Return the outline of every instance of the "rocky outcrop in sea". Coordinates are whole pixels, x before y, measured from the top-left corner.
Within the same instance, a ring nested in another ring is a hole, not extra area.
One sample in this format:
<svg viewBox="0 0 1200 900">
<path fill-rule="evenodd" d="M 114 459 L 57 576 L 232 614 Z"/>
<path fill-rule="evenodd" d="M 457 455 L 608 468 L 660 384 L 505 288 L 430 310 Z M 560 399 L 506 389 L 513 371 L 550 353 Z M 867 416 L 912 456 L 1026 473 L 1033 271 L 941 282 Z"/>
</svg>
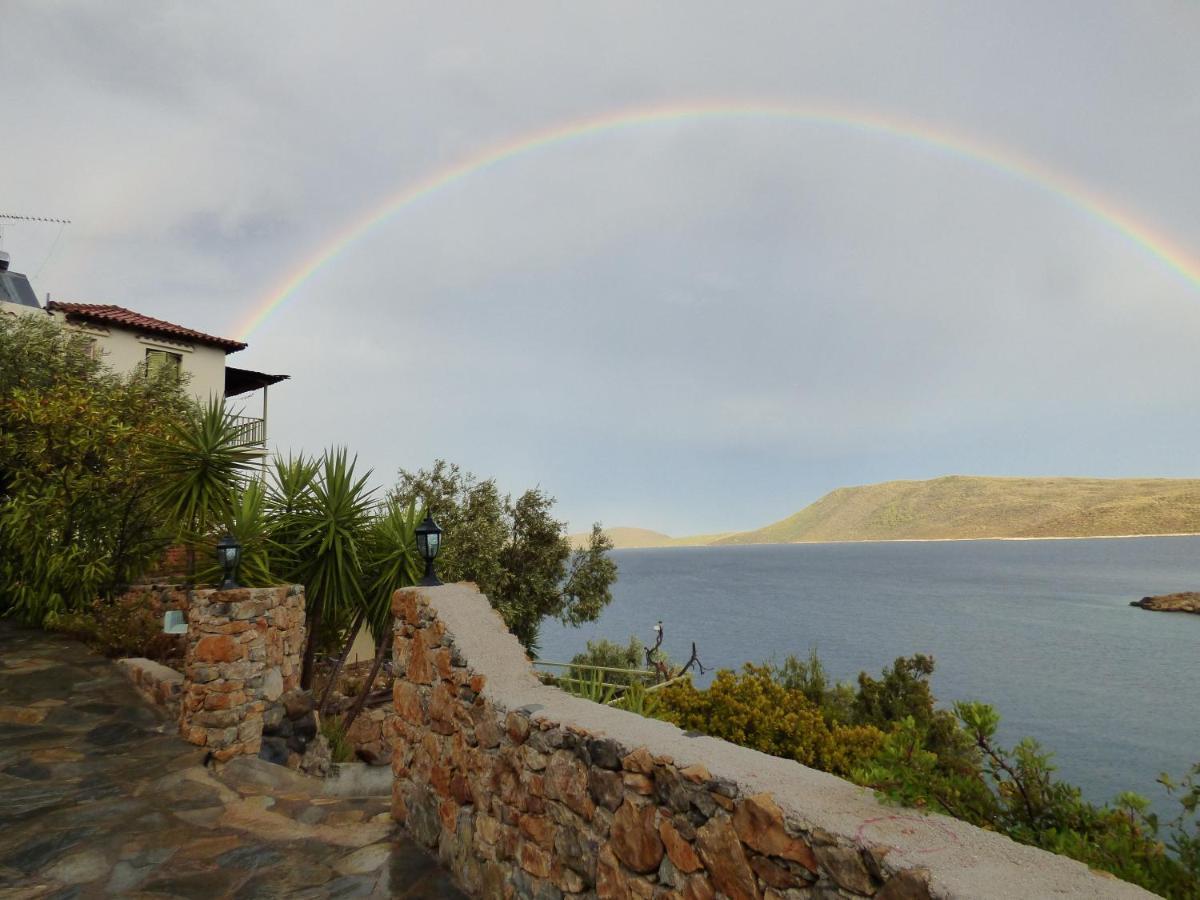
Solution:
<svg viewBox="0 0 1200 900">
<path fill-rule="evenodd" d="M 1200 614 L 1200 592 L 1185 592 L 1165 595 L 1153 596 L 1147 596 L 1138 601 L 1134 601 L 1129 605 L 1153 611 L 1182 612 Z"/>
</svg>

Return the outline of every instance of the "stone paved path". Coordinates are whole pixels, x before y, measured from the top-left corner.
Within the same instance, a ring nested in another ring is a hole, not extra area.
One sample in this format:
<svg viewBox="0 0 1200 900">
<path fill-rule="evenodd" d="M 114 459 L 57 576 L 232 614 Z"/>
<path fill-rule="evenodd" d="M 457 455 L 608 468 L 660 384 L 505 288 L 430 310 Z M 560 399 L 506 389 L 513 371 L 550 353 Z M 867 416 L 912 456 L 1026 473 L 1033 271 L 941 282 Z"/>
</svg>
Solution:
<svg viewBox="0 0 1200 900">
<path fill-rule="evenodd" d="M 385 798 L 335 799 L 320 796 L 320 782 L 253 759 L 231 764 L 218 776 L 203 765 L 204 752 L 182 741 L 159 711 L 140 699 L 115 665 L 72 641 L 0 623 L 0 898 L 174 897 L 189 898 L 298 897 L 303 898 L 348 897 L 462 898 L 444 871 L 394 827 Z"/>
</svg>

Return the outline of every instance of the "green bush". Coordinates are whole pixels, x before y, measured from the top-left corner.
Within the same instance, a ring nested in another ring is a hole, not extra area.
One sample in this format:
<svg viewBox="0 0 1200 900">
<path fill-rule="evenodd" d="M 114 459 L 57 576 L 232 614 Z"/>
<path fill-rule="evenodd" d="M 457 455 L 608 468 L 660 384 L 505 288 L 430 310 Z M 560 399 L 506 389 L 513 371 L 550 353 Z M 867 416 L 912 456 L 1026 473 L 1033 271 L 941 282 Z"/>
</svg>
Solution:
<svg viewBox="0 0 1200 900">
<path fill-rule="evenodd" d="M 160 484 L 147 472 L 155 441 L 183 417 L 188 405 L 178 378 L 165 373 L 155 377 L 113 374 L 87 355 L 86 338 L 41 317 L 0 317 L 0 616 L 16 616 L 31 624 L 51 624 L 58 616 L 84 611 L 95 598 L 113 594 L 156 562 L 170 541 L 155 499 Z"/>
<path fill-rule="evenodd" d="M 133 595 L 110 600 L 96 599 L 86 609 L 57 617 L 53 625 L 54 630 L 69 634 L 82 640 L 109 658 L 144 657 L 163 662 L 172 662 L 182 659 L 183 650 L 181 637 L 163 634 L 161 617 L 152 610 L 141 596 Z"/>
<path fill-rule="evenodd" d="M 935 667 L 931 656 L 900 657 L 877 678 L 861 673 L 856 685 L 832 683 L 815 653 L 806 660 L 790 657 L 781 665 L 746 665 L 740 675 L 723 669 L 704 692 L 685 682 L 663 689 L 660 715 L 678 725 L 841 775 L 876 790 L 892 802 L 951 815 L 1022 842 L 1070 857 L 1171 898 L 1200 898 L 1200 764 L 1178 786 L 1165 776 L 1160 779 L 1180 801 L 1180 813 L 1168 823 L 1160 823 L 1145 799 L 1127 792 L 1105 806 L 1084 801 L 1079 788 L 1055 778 L 1051 755 L 1028 739 L 1007 750 L 994 740 L 1000 716 L 984 703 L 958 703 L 952 711 L 938 708 L 929 681 Z"/>
<path fill-rule="evenodd" d="M 772 667 L 746 664 L 740 674 L 727 670 L 720 670 L 707 690 L 697 690 L 689 678 L 661 690 L 660 716 L 687 730 L 696 731 L 840 775 L 848 775 L 872 756 L 883 740 L 883 732 L 872 726 L 845 725 L 827 722 L 820 709 L 798 688 L 785 686 L 776 676 Z"/>
</svg>

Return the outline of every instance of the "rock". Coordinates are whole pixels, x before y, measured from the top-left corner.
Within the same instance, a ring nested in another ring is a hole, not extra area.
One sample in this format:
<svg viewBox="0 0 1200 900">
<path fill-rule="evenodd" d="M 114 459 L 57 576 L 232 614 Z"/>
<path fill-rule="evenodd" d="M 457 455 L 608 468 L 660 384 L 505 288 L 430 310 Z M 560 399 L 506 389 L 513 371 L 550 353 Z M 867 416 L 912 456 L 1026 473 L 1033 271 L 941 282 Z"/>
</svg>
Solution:
<svg viewBox="0 0 1200 900">
<path fill-rule="evenodd" d="M 700 855 L 716 889 L 734 900 L 758 900 L 759 894 L 754 874 L 748 864 L 739 838 L 728 818 L 720 817 L 711 820 L 697 830 L 696 843 Z"/>
<path fill-rule="evenodd" d="M 653 757 L 645 747 L 639 747 L 622 759 L 622 768 L 626 771 L 646 775 L 652 774 L 654 767 Z"/>
<path fill-rule="evenodd" d="M 702 864 L 693 847 L 683 837 L 675 826 L 667 820 L 663 820 L 659 826 L 659 834 L 669 858 L 676 869 L 686 874 L 702 869 Z"/>
<path fill-rule="evenodd" d="M 44 877 L 70 885 L 82 884 L 94 881 L 108 874 L 110 867 L 103 853 L 96 850 L 86 850 L 61 858 L 43 873 Z"/>
<path fill-rule="evenodd" d="M 617 770 L 622 769 L 622 762 L 620 754 L 620 749 L 616 742 L 605 738 L 590 738 L 585 743 L 592 765 L 602 769 Z"/>
<path fill-rule="evenodd" d="M 762 856 L 754 856 L 749 861 L 750 866 L 759 878 L 766 884 L 774 888 L 782 890 L 808 883 L 783 867 Z"/>
<path fill-rule="evenodd" d="M 649 804 L 640 808 L 626 800 L 615 814 L 611 830 L 610 843 L 615 855 L 631 870 L 644 874 L 657 870 L 664 856 L 664 846 L 655 825 L 656 811 L 654 806 Z"/>
<path fill-rule="evenodd" d="M 283 683 L 282 676 L 278 668 L 271 668 L 265 673 L 262 686 L 260 690 L 261 696 L 268 701 L 274 702 L 279 699 L 283 692 Z"/>
<path fill-rule="evenodd" d="M 300 769 L 308 774 L 324 778 L 328 773 L 332 762 L 330 746 L 324 735 L 318 735 L 316 739 L 311 742 L 304 754 L 300 764 Z"/>
<path fill-rule="evenodd" d="M 1153 611 L 1182 612 L 1200 614 L 1200 592 L 1185 592 L 1172 594 L 1145 597 L 1138 601 L 1134 601 L 1129 605 Z"/>
<path fill-rule="evenodd" d="M 288 718 L 294 720 L 303 717 L 315 708 L 315 700 L 309 691 L 294 690 L 281 695 L 280 699 Z"/>
<path fill-rule="evenodd" d="M 259 752 L 259 757 L 274 764 L 283 765 L 287 764 L 289 753 L 286 739 L 279 737 L 263 737 Z"/>
<path fill-rule="evenodd" d="M 589 772 L 589 792 L 596 803 L 614 812 L 620 807 L 624 796 L 624 786 L 622 776 L 620 772 L 597 768 L 592 768 Z"/>
<path fill-rule="evenodd" d="M 816 858 L 820 865 L 840 888 L 862 895 L 871 895 L 876 888 L 859 853 L 856 849 L 838 847 L 816 847 L 815 852 Z"/>
<path fill-rule="evenodd" d="M 575 812 L 590 821 L 595 813 L 595 805 L 589 794 L 587 772 L 582 763 L 566 750 L 558 750 L 553 753 L 545 771 L 545 793 L 548 798 L 562 802 Z"/>
<path fill-rule="evenodd" d="M 817 862 L 812 850 L 803 840 L 788 835 L 785 830 L 782 811 L 768 793 L 763 793 L 746 798 L 737 804 L 733 818 L 733 826 L 742 842 L 766 856 L 777 856 L 800 863 L 813 872 L 817 872 Z"/>
<path fill-rule="evenodd" d="M 632 895 L 630 889 L 628 879 L 616 859 L 611 848 L 604 846 L 600 851 L 597 859 L 596 874 L 596 892 L 599 900 L 631 900 Z"/>
<path fill-rule="evenodd" d="M 875 900 L 929 900 L 930 896 L 928 885 L 929 872 L 925 869 L 908 869 L 897 873 L 891 877 L 875 895 Z"/>
<path fill-rule="evenodd" d="M 334 863 L 334 868 L 339 874 L 346 875 L 366 874 L 380 868 L 388 862 L 391 856 L 392 848 L 391 843 L 377 843 L 358 849 Z"/>
</svg>

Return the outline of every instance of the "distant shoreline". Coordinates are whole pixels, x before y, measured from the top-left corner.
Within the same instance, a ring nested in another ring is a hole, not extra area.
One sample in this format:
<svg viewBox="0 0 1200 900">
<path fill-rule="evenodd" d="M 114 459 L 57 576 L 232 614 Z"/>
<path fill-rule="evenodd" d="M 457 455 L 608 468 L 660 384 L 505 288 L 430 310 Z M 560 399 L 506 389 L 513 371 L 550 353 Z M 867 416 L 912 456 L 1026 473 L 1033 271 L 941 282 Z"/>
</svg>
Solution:
<svg viewBox="0 0 1200 900">
<path fill-rule="evenodd" d="M 999 542 L 1067 541 L 1080 540 L 1108 540 L 1142 538 L 1167 538 L 1200 537 L 1200 532 L 1179 532 L 1173 533 L 1065 536 L 928 538 L 856 539 L 839 540 L 737 543 L 676 544 L 640 547 L 617 547 L 613 549 L 622 551 L 678 549 L 746 547 L 759 546 L 834 545 L 845 544 L 919 543 L 974 542 L 988 541 Z"/>
</svg>

